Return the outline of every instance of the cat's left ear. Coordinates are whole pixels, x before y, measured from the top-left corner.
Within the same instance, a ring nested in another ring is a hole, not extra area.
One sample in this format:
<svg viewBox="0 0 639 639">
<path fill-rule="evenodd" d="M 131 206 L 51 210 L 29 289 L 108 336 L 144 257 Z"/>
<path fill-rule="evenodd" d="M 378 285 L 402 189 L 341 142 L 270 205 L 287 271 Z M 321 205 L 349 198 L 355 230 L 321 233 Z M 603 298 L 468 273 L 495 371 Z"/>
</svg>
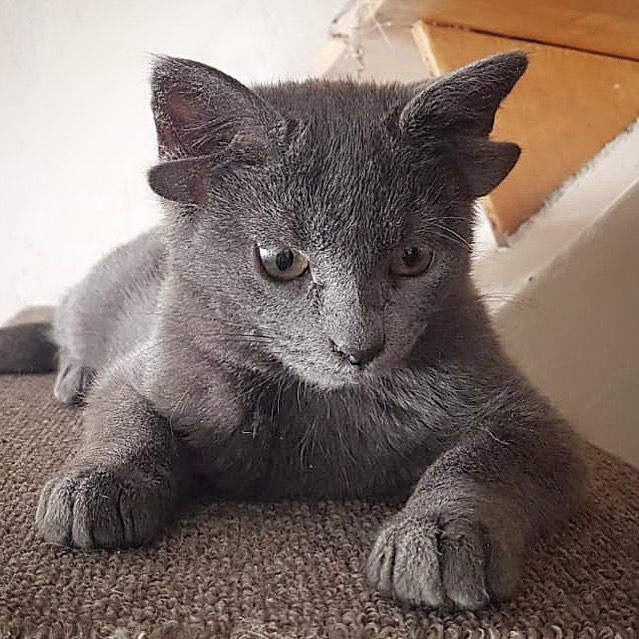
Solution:
<svg viewBox="0 0 639 639">
<path fill-rule="evenodd" d="M 152 76 L 152 107 L 157 132 L 159 158 L 164 161 L 149 171 L 149 184 L 156 193 L 167 199 L 181 203 L 203 205 L 206 192 L 206 180 L 212 178 L 216 171 L 239 164 L 255 164 L 268 155 L 286 131 L 288 124 L 277 111 L 252 91 L 233 78 L 209 66 L 189 60 L 165 57 L 157 59 Z"/>
<path fill-rule="evenodd" d="M 399 129 L 411 142 L 449 150 L 461 166 L 471 197 L 476 198 L 485 195 L 494 189 L 507 175 L 514 166 L 520 154 L 520 146 L 508 142 L 496 143 L 488 140 L 498 108 L 526 70 L 528 63 L 526 54 L 518 52 L 495 55 L 462 68 L 429 84 L 408 102 L 399 115 Z"/>
</svg>

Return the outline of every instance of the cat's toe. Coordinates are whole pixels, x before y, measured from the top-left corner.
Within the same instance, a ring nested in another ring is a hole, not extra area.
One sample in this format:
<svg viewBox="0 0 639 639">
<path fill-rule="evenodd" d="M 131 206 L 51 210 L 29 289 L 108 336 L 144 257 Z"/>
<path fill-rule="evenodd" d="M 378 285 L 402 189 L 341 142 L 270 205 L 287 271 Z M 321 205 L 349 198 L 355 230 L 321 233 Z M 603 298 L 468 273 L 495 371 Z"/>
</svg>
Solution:
<svg viewBox="0 0 639 639">
<path fill-rule="evenodd" d="M 464 520 L 454 520 L 442 527 L 439 537 L 439 561 L 446 598 L 455 608 L 467 610 L 476 610 L 486 606 L 490 600 L 486 585 L 485 564 L 485 544 L 480 528 Z"/>
<path fill-rule="evenodd" d="M 412 604 L 435 608 L 444 605 L 445 597 L 438 561 L 437 532 L 433 526 L 421 526 L 411 520 L 392 524 L 381 531 L 369 557 L 367 568 L 367 576 L 370 584 L 384 596 Z"/>
<path fill-rule="evenodd" d="M 73 480 L 69 478 L 49 480 L 44 486 L 40 494 L 36 515 L 36 524 L 45 541 L 51 543 L 59 545 L 71 545 L 71 529 L 73 514 L 73 496 L 75 488 Z"/>
<path fill-rule="evenodd" d="M 52 543 L 73 546 L 87 550 L 97 548 L 122 548 L 147 544 L 154 540 L 162 529 L 164 520 L 163 496 L 158 483 L 146 481 L 142 478 L 104 468 L 82 473 L 49 481 L 42 490 L 36 516 L 37 525 L 45 541 Z"/>
</svg>

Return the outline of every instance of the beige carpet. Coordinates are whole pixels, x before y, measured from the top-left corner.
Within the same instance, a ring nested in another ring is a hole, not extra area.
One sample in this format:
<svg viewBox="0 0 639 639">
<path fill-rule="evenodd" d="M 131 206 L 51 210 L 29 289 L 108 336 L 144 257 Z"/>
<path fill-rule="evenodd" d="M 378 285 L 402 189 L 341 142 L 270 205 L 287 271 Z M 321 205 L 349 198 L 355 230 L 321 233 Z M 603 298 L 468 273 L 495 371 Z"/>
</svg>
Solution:
<svg viewBox="0 0 639 639">
<path fill-rule="evenodd" d="M 35 534 L 33 523 L 38 489 L 48 475 L 55 472 L 75 445 L 81 428 L 77 416 L 50 401 L 52 377 L 0 377 L 0 533 L 0 637 L 176 637 L 231 637 L 239 639 L 330 637 L 335 638 L 431 638 L 554 637 L 635 637 L 639 631 L 639 472 L 594 449 L 590 452 L 595 486 L 588 511 L 560 534 L 532 550 L 519 596 L 511 603 L 476 614 L 450 615 L 402 608 L 367 591 L 359 571 L 379 524 L 391 509 L 388 505 L 350 504 L 211 504 L 195 509 L 157 546 L 148 550 L 88 554 L 43 544 Z"/>
</svg>

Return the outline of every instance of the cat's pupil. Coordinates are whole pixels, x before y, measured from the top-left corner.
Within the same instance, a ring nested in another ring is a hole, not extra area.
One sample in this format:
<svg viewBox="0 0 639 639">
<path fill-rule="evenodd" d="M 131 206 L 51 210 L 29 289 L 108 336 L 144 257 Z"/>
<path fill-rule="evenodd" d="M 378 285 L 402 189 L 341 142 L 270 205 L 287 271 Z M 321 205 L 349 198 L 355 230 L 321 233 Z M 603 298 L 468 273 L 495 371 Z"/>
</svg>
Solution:
<svg viewBox="0 0 639 639">
<path fill-rule="evenodd" d="M 402 259 L 407 268 L 411 268 L 415 266 L 418 262 L 420 258 L 420 252 L 418 248 L 413 247 L 408 248 L 404 249 Z"/>
<path fill-rule="evenodd" d="M 293 252 L 289 249 L 281 251 L 277 253 L 275 260 L 277 267 L 281 272 L 285 272 L 293 266 L 295 259 Z"/>
</svg>

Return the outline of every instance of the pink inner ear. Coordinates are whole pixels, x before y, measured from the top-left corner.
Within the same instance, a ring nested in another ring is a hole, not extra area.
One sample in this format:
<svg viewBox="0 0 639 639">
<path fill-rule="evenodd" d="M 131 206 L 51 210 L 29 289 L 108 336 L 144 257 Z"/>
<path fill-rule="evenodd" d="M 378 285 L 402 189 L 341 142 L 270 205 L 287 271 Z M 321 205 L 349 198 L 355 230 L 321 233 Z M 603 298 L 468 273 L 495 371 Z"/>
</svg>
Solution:
<svg viewBox="0 0 639 639">
<path fill-rule="evenodd" d="M 196 130 L 203 117 L 202 109 L 197 107 L 197 100 L 195 96 L 183 93 L 176 89 L 166 91 L 164 98 L 164 108 L 168 121 L 158 127 L 158 143 L 160 157 L 168 159 L 181 155 L 180 151 L 187 152 L 190 145 L 189 134 Z"/>
<path fill-rule="evenodd" d="M 198 99 L 197 96 L 186 94 L 178 91 L 176 88 L 168 91 L 165 97 L 165 106 L 168 114 L 176 126 L 180 127 L 200 120 L 202 115 L 202 110 L 196 107 Z"/>
</svg>

